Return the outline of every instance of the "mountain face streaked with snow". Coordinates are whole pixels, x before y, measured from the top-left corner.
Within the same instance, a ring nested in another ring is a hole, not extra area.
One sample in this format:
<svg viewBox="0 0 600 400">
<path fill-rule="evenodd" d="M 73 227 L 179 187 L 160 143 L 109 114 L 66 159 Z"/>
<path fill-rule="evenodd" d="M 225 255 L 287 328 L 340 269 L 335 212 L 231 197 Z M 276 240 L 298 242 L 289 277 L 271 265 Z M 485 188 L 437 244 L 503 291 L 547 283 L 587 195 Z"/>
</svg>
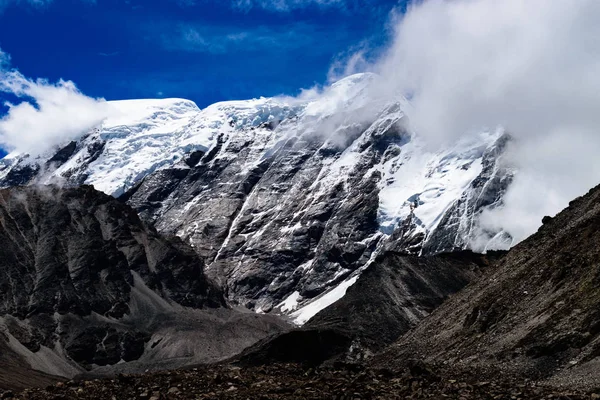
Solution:
<svg viewBox="0 0 600 400">
<path fill-rule="evenodd" d="M 509 137 L 501 131 L 472 135 L 443 150 L 433 150 L 409 127 L 410 103 L 402 97 L 394 101 L 372 101 L 367 91 L 375 76 L 361 73 L 338 82 L 313 99 L 262 98 L 254 100 L 218 103 L 202 110 L 190 101 L 177 99 L 110 102 L 115 113 L 98 128 L 79 139 L 35 157 L 13 154 L 0 161 L 0 187 L 37 183 L 87 184 L 127 202 L 163 234 L 178 236 L 189 243 L 205 261 L 207 274 L 221 284 L 229 300 L 259 312 L 283 312 L 300 324 L 343 296 L 364 268 L 383 250 L 426 255 L 468 248 L 508 247 L 512 240 L 505 232 L 485 230 L 478 221 L 483 211 L 502 205 L 502 198 L 512 180 L 513 172 L 501 162 Z"/>
</svg>

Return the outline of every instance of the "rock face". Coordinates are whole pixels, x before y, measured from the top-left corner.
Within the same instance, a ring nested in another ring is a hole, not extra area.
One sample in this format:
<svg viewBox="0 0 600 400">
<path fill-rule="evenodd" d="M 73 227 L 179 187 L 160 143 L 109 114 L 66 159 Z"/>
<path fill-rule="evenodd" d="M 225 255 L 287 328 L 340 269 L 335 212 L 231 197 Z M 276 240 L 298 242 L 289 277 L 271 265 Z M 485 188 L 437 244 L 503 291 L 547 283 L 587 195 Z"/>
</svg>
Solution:
<svg viewBox="0 0 600 400">
<path fill-rule="evenodd" d="M 377 255 L 388 249 L 404 253 L 428 255 L 464 249 L 509 246 L 512 239 L 501 231 L 488 232 L 478 225 L 482 211 L 499 206 L 514 174 L 501 160 L 510 137 L 502 132 L 486 132 L 464 139 L 445 149 L 432 149 L 409 127 L 410 103 L 404 98 L 389 101 L 373 100 L 368 89 L 376 77 L 367 73 L 344 79 L 324 91 L 318 98 L 305 100 L 279 98 L 219 103 L 202 110 L 183 100 L 117 102 L 111 105 L 119 112 L 100 127 L 79 140 L 39 156 L 11 155 L 0 164 L 0 186 L 59 181 L 66 185 L 91 184 L 110 195 L 117 196 L 138 211 L 143 220 L 165 235 L 177 235 L 192 246 L 205 262 L 208 276 L 220 284 L 229 300 L 256 311 L 288 313 L 300 324 L 318 311 L 313 304 L 327 306 L 340 297 Z"/>
<path fill-rule="evenodd" d="M 215 359 L 230 356 L 282 325 L 274 321 L 257 321 L 251 324 L 252 316 L 246 317 L 226 308 L 222 291 L 204 275 L 202 262 L 193 250 L 178 238 L 166 239 L 144 224 L 130 207 L 88 186 L 65 190 L 54 186 L 29 186 L 0 190 L 0 325 L 0 340 L 27 363 L 43 371 L 56 375 L 71 376 L 83 370 L 151 357 L 152 353 L 178 355 L 177 349 L 191 337 L 176 336 L 173 331 L 182 332 L 185 325 L 196 327 L 202 336 L 201 324 L 215 324 L 205 333 L 232 330 L 228 325 L 237 318 L 239 326 L 248 325 L 248 336 L 239 339 L 240 333 L 213 338 L 213 347 L 218 344 L 221 348 L 212 350 L 199 347 L 196 354 L 187 352 L 188 357 Z"/>
<path fill-rule="evenodd" d="M 167 240 L 143 224 L 132 209 L 116 201 L 111 197 L 86 186 L 65 190 L 55 187 L 38 187 L 32 186 L 0 191 L 0 267 L 4 273 L 0 285 L 0 313 L 24 318 L 39 314 L 66 314 L 89 315 L 93 312 L 104 316 L 119 318 L 130 312 L 129 305 L 134 276 L 138 276 L 151 290 L 181 305 L 197 308 L 224 306 L 224 301 L 218 288 L 204 276 L 202 264 L 192 250 L 178 239 Z"/>
<path fill-rule="evenodd" d="M 380 358 L 379 363 L 388 365 L 412 358 L 419 358 L 429 362 L 450 365 L 456 370 L 461 369 L 488 375 L 505 374 L 549 379 L 553 383 L 582 387 L 586 385 L 597 386 L 600 348 L 600 316 L 598 309 L 600 299 L 599 272 L 597 262 L 600 256 L 597 244 L 600 239 L 600 187 L 596 187 L 586 195 L 571 202 L 569 207 L 553 218 L 544 218 L 544 224 L 538 232 L 512 249 L 488 274 L 445 303 Z"/>
</svg>

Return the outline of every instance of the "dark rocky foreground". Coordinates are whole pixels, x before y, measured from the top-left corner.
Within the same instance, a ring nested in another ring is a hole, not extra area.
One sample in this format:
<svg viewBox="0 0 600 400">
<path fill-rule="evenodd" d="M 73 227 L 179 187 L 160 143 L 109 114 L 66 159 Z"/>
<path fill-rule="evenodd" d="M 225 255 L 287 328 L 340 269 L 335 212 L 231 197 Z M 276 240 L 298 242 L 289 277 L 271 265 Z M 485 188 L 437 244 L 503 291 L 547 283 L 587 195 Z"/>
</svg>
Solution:
<svg viewBox="0 0 600 400">
<path fill-rule="evenodd" d="M 543 387 L 530 382 L 520 381 L 492 382 L 478 380 L 476 376 L 460 379 L 439 375 L 416 363 L 402 372 L 394 373 L 388 370 L 377 370 L 348 365 L 338 365 L 334 368 L 307 369 L 294 364 L 278 364 L 265 367 L 241 368 L 227 365 L 142 375 L 121 375 L 112 379 L 102 380 L 61 382 L 43 389 L 27 390 L 21 393 L 5 392 L 0 398 L 35 399 L 132 399 L 158 400 L 171 399 L 350 399 L 510 399 L 550 399 L 573 400 L 596 399 L 600 396 L 593 393 L 587 393 Z"/>
</svg>

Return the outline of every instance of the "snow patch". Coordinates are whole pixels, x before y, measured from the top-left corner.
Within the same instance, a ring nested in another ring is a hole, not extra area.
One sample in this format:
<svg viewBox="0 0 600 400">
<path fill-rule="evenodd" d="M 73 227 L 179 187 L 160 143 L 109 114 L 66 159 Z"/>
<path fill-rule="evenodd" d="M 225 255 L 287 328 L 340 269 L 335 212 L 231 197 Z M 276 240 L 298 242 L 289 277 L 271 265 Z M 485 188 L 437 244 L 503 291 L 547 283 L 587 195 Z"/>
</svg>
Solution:
<svg viewBox="0 0 600 400">
<path fill-rule="evenodd" d="M 318 313 L 344 297 L 348 289 L 357 282 L 359 275 L 355 275 L 339 284 L 338 286 L 321 296 L 315 299 L 310 303 L 289 315 L 293 318 L 293 323 L 300 326 L 304 324 Z"/>
<path fill-rule="evenodd" d="M 285 313 L 293 311 L 298 307 L 298 304 L 301 299 L 301 294 L 297 291 L 295 291 L 289 296 L 281 303 L 277 306 L 281 311 Z"/>
</svg>

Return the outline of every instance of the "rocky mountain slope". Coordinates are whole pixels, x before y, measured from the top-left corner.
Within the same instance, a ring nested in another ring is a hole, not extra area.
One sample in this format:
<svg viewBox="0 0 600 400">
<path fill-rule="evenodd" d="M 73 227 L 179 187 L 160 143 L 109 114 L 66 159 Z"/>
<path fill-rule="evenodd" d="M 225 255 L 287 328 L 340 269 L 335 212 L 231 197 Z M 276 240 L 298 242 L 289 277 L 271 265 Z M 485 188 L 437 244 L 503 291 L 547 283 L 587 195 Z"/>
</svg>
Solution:
<svg viewBox="0 0 600 400">
<path fill-rule="evenodd" d="M 515 174 L 503 157 L 512 138 L 501 130 L 470 135 L 443 149 L 432 149 L 410 126 L 410 102 L 400 97 L 394 102 L 374 101 L 368 94 L 374 75 L 363 74 L 342 80 L 318 96 L 306 99 L 277 98 L 215 104 L 202 111 L 185 99 L 113 102 L 114 114 L 92 133 L 39 155 L 10 154 L 0 165 L 0 206 L 0 389 L 45 385 L 61 376 L 87 379 L 25 393 L 23 397 L 127 395 L 132 398 L 224 397 L 241 398 L 267 393 L 272 398 L 330 395 L 344 391 L 355 397 L 391 396 L 476 398 L 492 396 L 540 398 L 555 394 L 523 382 L 524 377 L 570 387 L 596 389 L 600 325 L 596 239 L 600 228 L 600 186 L 576 201 L 554 218 L 547 217 L 538 233 L 506 253 L 475 254 L 465 249 L 486 250 L 511 246 L 512 238 L 500 228 L 492 231 L 480 224 L 481 213 L 500 206 Z M 222 366 L 133 377 L 126 375 L 227 360 L 243 365 L 250 378 L 235 367 Z M 297 362 L 316 366 L 325 362 L 330 369 L 308 369 L 271 363 Z M 301 328 L 293 329 L 275 315 L 283 314 Z M 364 361 L 393 370 L 364 369 Z M 125 373 L 107 382 L 95 379 Z"/>
<path fill-rule="evenodd" d="M 415 326 L 451 295 L 459 291 L 470 282 L 479 278 L 484 272 L 501 254 L 478 255 L 468 251 L 421 257 L 388 251 L 377 257 L 360 276 L 355 284 L 349 288 L 345 296 L 317 314 L 299 329 L 267 338 L 246 350 L 234 360 L 244 365 L 259 365 L 282 362 L 293 362 L 311 365 L 336 362 L 363 362 L 392 343 Z"/>
<path fill-rule="evenodd" d="M 231 356 L 260 339 L 284 328 L 285 324 L 272 318 L 227 309 L 222 290 L 204 275 L 202 262 L 191 248 L 178 238 L 165 238 L 144 224 L 130 207 L 88 186 L 65 190 L 55 186 L 29 186 L 0 190 L 0 329 L 0 341 L 3 351 L 1 361 L 13 365 L 0 374 L 13 373 L 20 364 L 51 374 L 70 377 L 85 371 L 118 364 L 119 369 L 139 371 L 217 360 Z M 115 367 L 105 368 L 112 373 Z"/>
<path fill-rule="evenodd" d="M 393 252 L 386 252 L 365 270 L 355 285 L 349 288 L 346 296 L 313 317 L 303 328 L 310 329 L 322 329 L 331 328 L 342 331 L 354 339 L 357 353 L 361 348 L 372 353 L 382 350 L 418 324 L 449 297 L 459 291 L 469 283 L 477 280 L 500 255 L 496 254 L 481 255 L 466 251 L 461 252 L 419 257 Z"/>
<path fill-rule="evenodd" d="M 598 261 L 600 257 L 598 245 L 600 238 L 600 187 L 596 187 L 584 196 L 572 201 L 568 207 L 554 218 L 546 217 L 538 232 L 512 249 L 494 268 L 492 272 L 453 297 L 378 359 L 381 365 L 399 364 L 403 359 L 418 358 L 430 363 L 442 364 L 455 370 L 476 371 L 483 376 L 514 375 L 547 380 L 555 384 L 563 384 L 578 387 L 597 387 L 600 349 L 600 294 Z"/>
<path fill-rule="evenodd" d="M 78 140 L 36 156 L 12 154 L 0 162 L 0 186 L 56 182 L 66 185 L 89 184 L 128 203 L 163 234 L 180 236 L 205 260 L 207 274 L 223 288 L 228 299 L 255 311 L 285 313 L 300 325 L 344 295 L 360 274 L 379 253 L 393 245 L 399 252 L 427 255 L 467 248 L 506 247 L 512 243 L 506 232 L 485 230 L 478 222 L 482 211 L 502 205 L 502 198 L 512 180 L 513 171 L 505 165 L 502 157 L 510 137 L 500 131 L 475 134 L 441 150 L 430 147 L 409 127 L 410 103 L 400 95 L 396 101 L 373 100 L 369 88 L 376 77 L 368 73 L 345 78 L 314 98 L 275 98 L 219 103 L 202 110 L 187 100 L 172 100 L 112 102 L 115 113 L 97 129 Z"/>
</svg>

